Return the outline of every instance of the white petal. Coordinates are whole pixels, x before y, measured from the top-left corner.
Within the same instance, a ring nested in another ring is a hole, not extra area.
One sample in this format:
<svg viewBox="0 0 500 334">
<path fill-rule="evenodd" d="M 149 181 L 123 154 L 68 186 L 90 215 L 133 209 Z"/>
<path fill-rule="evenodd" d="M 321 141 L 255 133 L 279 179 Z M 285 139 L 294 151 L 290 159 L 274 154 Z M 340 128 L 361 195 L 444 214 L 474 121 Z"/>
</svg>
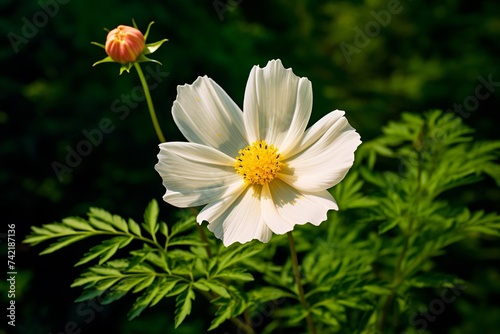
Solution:
<svg viewBox="0 0 500 334">
<path fill-rule="evenodd" d="M 272 60 L 262 69 L 257 66 L 253 67 L 247 83 L 244 100 L 244 113 L 245 125 L 249 141 L 264 140 L 278 148 L 281 154 L 286 155 L 302 137 L 310 117 L 312 108 L 312 90 L 310 81 L 306 78 L 299 78 L 289 69 L 285 69 L 280 60 Z"/>
<path fill-rule="evenodd" d="M 235 242 L 245 243 L 254 239 L 257 239 L 262 242 L 268 242 L 272 235 L 271 231 L 264 222 L 261 215 L 260 200 L 260 186 L 248 186 L 238 195 L 232 196 L 216 202 L 208 204 L 199 214 L 197 218 L 197 222 L 209 221 L 208 229 L 212 231 L 216 237 L 222 240 L 226 247 Z"/>
<path fill-rule="evenodd" d="M 229 195 L 234 189 L 243 186 L 243 181 L 241 176 L 236 173 L 233 166 L 234 159 L 229 157 L 213 148 L 194 143 L 178 142 L 160 143 L 159 161 L 154 167 L 163 179 L 163 184 L 167 190 L 163 198 L 167 202 L 178 207 L 188 207 L 202 205 Z"/>
<path fill-rule="evenodd" d="M 274 233 L 279 234 L 283 234 L 289 231 L 293 230 L 295 224 L 291 221 L 286 220 L 279 214 L 277 210 L 277 206 L 281 205 L 285 202 L 278 198 L 274 199 L 268 184 L 267 184 L 262 187 L 261 201 L 261 205 L 264 218 L 267 225 Z M 280 182 L 277 178 L 272 182 Z M 287 200 L 287 196 L 283 196 L 285 201 Z M 294 197 L 292 193 L 290 197 Z"/>
<path fill-rule="evenodd" d="M 318 191 L 327 189 L 337 184 L 344 178 L 354 161 L 354 153 L 356 149 L 361 143 L 360 136 L 349 124 L 342 111 L 337 110 L 330 113 L 324 117 L 308 130 L 301 141 L 293 152 L 294 156 L 288 158 L 283 162 L 285 163 L 278 177 L 294 187 L 302 191 Z"/>
<path fill-rule="evenodd" d="M 196 81 L 191 85 L 187 85 L 179 86 L 176 100 L 173 105 L 172 110 L 173 117 L 175 122 L 188 141 L 206 145 L 217 149 L 232 157 L 236 157 L 239 150 L 245 147 L 249 144 L 246 139 L 243 118 L 243 114 L 239 107 L 234 103 L 224 90 L 211 79 L 206 77 L 198 77 Z"/>
<path fill-rule="evenodd" d="M 262 211 L 266 223 L 273 232 L 279 234 L 283 234 L 292 230 L 296 224 L 301 225 L 309 222 L 317 226 L 323 221 L 327 219 L 327 211 L 333 209 L 338 211 L 338 206 L 329 192 L 325 190 L 317 192 L 301 192 L 276 178 L 268 185 L 263 186 L 262 197 Z"/>
</svg>

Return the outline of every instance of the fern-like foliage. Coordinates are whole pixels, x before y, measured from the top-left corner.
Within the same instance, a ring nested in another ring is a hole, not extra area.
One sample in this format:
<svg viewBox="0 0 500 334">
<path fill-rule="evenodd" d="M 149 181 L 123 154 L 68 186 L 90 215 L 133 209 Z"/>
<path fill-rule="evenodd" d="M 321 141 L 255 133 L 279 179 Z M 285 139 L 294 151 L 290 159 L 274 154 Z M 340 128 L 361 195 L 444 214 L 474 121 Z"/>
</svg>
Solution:
<svg viewBox="0 0 500 334">
<path fill-rule="evenodd" d="M 108 304 L 117 300 L 129 293 L 138 294 L 137 298 L 128 314 L 129 320 L 139 316 L 144 309 L 155 305 L 164 298 L 175 298 L 175 327 L 179 326 L 190 313 L 196 293 L 204 294 L 217 307 L 215 311 L 216 315 L 211 328 L 215 328 L 226 320 L 240 315 L 246 309 L 245 298 L 241 296 L 240 287 L 246 282 L 253 280 L 253 276 L 243 268 L 238 268 L 237 264 L 247 258 L 257 254 L 264 248 L 257 246 L 251 248 L 247 246 L 221 248 L 216 257 L 208 257 L 209 247 L 207 242 L 203 241 L 195 228 L 197 224 L 192 215 L 185 214 L 181 220 L 170 226 L 158 219 L 159 210 L 157 202 L 153 200 L 145 210 L 143 223 L 139 224 L 132 219 L 126 220 L 101 209 L 90 208 L 87 219 L 75 217 L 66 218 L 59 223 L 47 224 L 40 227 L 32 227 L 32 233 L 25 238 L 24 243 L 33 245 L 55 239 L 41 254 L 48 254 L 88 237 L 103 236 L 108 238 L 94 246 L 77 262 L 76 266 L 94 264 L 85 269 L 79 278 L 74 281 L 71 287 L 83 287 L 83 291 L 77 302 L 98 298 L 102 304 Z M 116 258 L 117 251 L 125 247 L 129 248 L 128 256 L 124 258 Z"/>
<path fill-rule="evenodd" d="M 362 176 L 378 188 L 376 198 L 378 205 L 371 208 L 369 216 L 365 221 L 376 223 L 380 234 L 391 250 L 377 261 L 380 268 L 379 275 L 392 291 L 386 298 L 381 298 L 382 305 L 378 305 L 376 328 L 382 331 L 389 322 L 389 312 L 397 307 L 400 311 L 415 310 L 417 305 L 411 303 L 411 293 L 414 288 L 429 287 L 444 288 L 452 281 L 458 283 L 462 282 L 454 276 L 440 272 L 433 266 L 432 257 L 445 254 L 447 246 L 465 239 L 478 236 L 477 231 L 484 236 L 500 236 L 500 216 L 495 213 L 487 213 L 480 211 L 471 212 L 469 208 L 455 204 L 450 199 L 459 200 L 459 196 L 449 196 L 457 192 L 455 189 L 474 183 L 487 177 L 499 184 L 498 161 L 500 150 L 500 141 L 479 141 L 472 138 L 473 130 L 463 124 L 461 120 L 450 113 L 444 114 L 440 111 L 432 111 L 421 116 L 405 113 L 401 122 L 393 122 L 383 129 L 384 135 L 373 141 L 361 151 L 372 161 L 369 168 L 360 168 Z M 380 172 L 373 169 L 374 156 L 370 149 L 378 146 L 378 152 L 383 152 L 383 156 L 397 159 L 397 170 Z M 394 316 L 392 326 L 398 323 Z"/>
<path fill-rule="evenodd" d="M 422 331 L 417 322 L 408 321 L 409 316 L 423 307 L 419 292 L 423 288 L 455 288 L 464 282 L 456 274 L 437 269 L 433 258 L 446 254 L 449 245 L 473 238 L 495 238 L 500 236 L 500 217 L 497 213 L 471 209 L 467 206 L 468 200 L 460 196 L 460 191 L 485 178 L 500 185 L 499 141 L 478 141 L 473 138 L 473 131 L 454 116 L 436 110 L 421 115 L 405 113 L 401 121 L 388 123 L 380 137 L 363 144 L 357 153 L 356 164 L 343 181 L 331 190 L 341 210 L 329 215 L 329 219 L 318 227 L 308 225 L 298 227 L 294 234 L 301 262 L 300 273 L 305 292 L 306 305 L 301 304 L 289 254 L 287 238 L 275 235 L 267 245 L 257 241 L 225 247 L 211 234 L 206 237 L 191 214 L 184 212 L 177 223 L 169 224 L 158 220 L 159 206 L 154 199 L 146 209 L 141 223 L 115 215 L 101 209 L 91 208 L 87 218 L 69 217 L 60 222 L 32 228 L 32 232 L 23 242 L 32 245 L 48 241 L 52 242 L 41 254 L 51 253 L 86 238 L 97 237 L 99 241 L 75 265 L 87 267 L 71 286 L 84 289 L 77 301 L 99 298 L 104 305 L 113 302 L 128 294 L 136 294 L 137 298 L 128 315 L 129 320 L 137 317 L 146 309 L 167 298 L 175 305 L 174 323 L 177 328 L 190 314 L 193 304 L 201 297 L 210 301 L 214 317 L 208 329 L 212 331 L 230 319 L 241 333 L 271 333 L 287 328 L 293 332 L 305 332 L 305 318 L 311 316 L 318 333 L 399 333 L 403 331 Z"/>
<path fill-rule="evenodd" d="M 445 288 L 457 289 L 465 283 L 454 273 L 445 273 L 434 266 L 433 257 L 446 254 L 449 245 L 471 238 L 491 238 L 500 236 L 500 216 L 496 213 L 487 213 L 483 210 L 473 211 L 452 201 L 456 191 L 485 178 L 492 180 L 499 184 L 498 174 L 500 149 L 500 141 L 477 141 L 472 138 L 473 131 L 452 115 L 435 110 L 422 115 L 403 114 L 401 122 L 393 122 L 383 129 L 383 135 L 362 145 L 354 168 L 332 192 L 341 210 L 332 214 L 320 228 L 305 226 L 294 234 L 302 252 L 301 273 L 309 308 L 305 309 L 298 303 L 290 259 L 281 266 L 264 267 L 260 271 L 264 280 L 273 290 L 263 290 L 276 301 L 283 297 L 288 298 L 286 303 L 276 304 L 272 318 L 261 333 L 274 333 L 277 329 L 290 328 L 304 330 L 305 316 L 310 313 L 319 333 L 400 333 L 405 330 L 417 332 L 423 330 L 408 318 L 427 305 L 419 297 L 420 288 L 436 288 L 439 294 Z M 257 313 L 268 300 L 255 289 L 255 301 L 259 306 L 252 308 Z M 271 243 L 283 247 L 279 240 L 273 239 Z"/>
</svg>

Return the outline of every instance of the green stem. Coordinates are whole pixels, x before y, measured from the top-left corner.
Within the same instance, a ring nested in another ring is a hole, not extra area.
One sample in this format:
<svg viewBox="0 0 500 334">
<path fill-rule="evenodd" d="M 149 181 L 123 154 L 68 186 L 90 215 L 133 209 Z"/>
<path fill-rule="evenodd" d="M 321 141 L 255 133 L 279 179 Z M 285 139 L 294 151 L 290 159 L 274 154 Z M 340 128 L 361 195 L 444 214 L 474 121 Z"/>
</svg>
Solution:
<svg viewBox="0 0 500 334">
<path fill-rule="evenodd" d="M 158 122 L 155 111 L 154 107 L 150 94 L 148 85 L 139 63 L 135 62 L 134 66 L 136 69 L 143 87 L 148 107 L 153 124 L 154 127 L 159 140 L 162 143 L 166 141 Z"/>
<path fill-rule="evenodd" d="M 396 295 L 396 291 L 401 281 L 401 266 L 404 259 L 408 250 L 410 236 L 406 235 L 404 241 L 404 245 L 397 262 L 393 276 L 392 283 L 391 282 L 392 288 L 392 292 L 387 298 L 382 309 L 382 313 L 377 325 L 377 329 L 381 332 L 384 330 L 385 324 L 388 318 L 394 299 Z"/>
<path fill-rule="evenodd" d="M 289 243 L 290 250 L 292 261 L 294 273 L 299 295 L 299 299 L 303 307 L 307 312 L 306 320 L 311 334 L 317 334 L 309 311 L 309 307 L 305 298 L 304 290 L 301 281 L 300 277 L 300 273 L 298 264 L 298 260 L 293 237 L 292 232 L 287 232 Z"/>
</svg>

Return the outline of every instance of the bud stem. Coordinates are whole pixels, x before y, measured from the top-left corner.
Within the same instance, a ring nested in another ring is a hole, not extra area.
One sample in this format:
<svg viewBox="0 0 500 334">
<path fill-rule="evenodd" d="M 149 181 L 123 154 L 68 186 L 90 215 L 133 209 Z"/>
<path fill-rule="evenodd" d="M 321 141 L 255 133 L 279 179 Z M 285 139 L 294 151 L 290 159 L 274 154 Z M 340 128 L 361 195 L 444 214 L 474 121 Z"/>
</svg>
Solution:
<svg viewBox="0 0 500 334">
<path fill-rule="evenodd" d="M 136 69 L 143 87 L 148 107 L 153 124 L 154 127 L 159 140 L 162 143 L 166 141 L 158 122 L 155 111 L 154 107 L 150 94 L 148 85 L 143 73 L 143 72 L 139 64 L 140 63 L 134 62 L 134 66 Z"/>
</svg>

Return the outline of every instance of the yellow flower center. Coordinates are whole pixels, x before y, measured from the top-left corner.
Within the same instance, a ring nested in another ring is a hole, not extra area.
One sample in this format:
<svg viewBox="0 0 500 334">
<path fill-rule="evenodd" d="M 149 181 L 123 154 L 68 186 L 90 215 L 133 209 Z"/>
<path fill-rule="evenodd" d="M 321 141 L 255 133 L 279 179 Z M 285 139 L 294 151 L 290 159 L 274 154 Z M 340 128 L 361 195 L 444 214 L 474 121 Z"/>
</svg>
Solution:
<svg viewBox="0 0 500 334">
<path fill-rule="evenodd" d="M 239 154 L 234 164 L 234 167 L 238 174 L 242 176 L 246 183 L 263 185 L 268 183 L 274 179 L 280 171 L 283 164 L 281 156 L 273 145 L 268 144 L 264 141 L 257 141 L 238 152 Z"/>
</svg>

